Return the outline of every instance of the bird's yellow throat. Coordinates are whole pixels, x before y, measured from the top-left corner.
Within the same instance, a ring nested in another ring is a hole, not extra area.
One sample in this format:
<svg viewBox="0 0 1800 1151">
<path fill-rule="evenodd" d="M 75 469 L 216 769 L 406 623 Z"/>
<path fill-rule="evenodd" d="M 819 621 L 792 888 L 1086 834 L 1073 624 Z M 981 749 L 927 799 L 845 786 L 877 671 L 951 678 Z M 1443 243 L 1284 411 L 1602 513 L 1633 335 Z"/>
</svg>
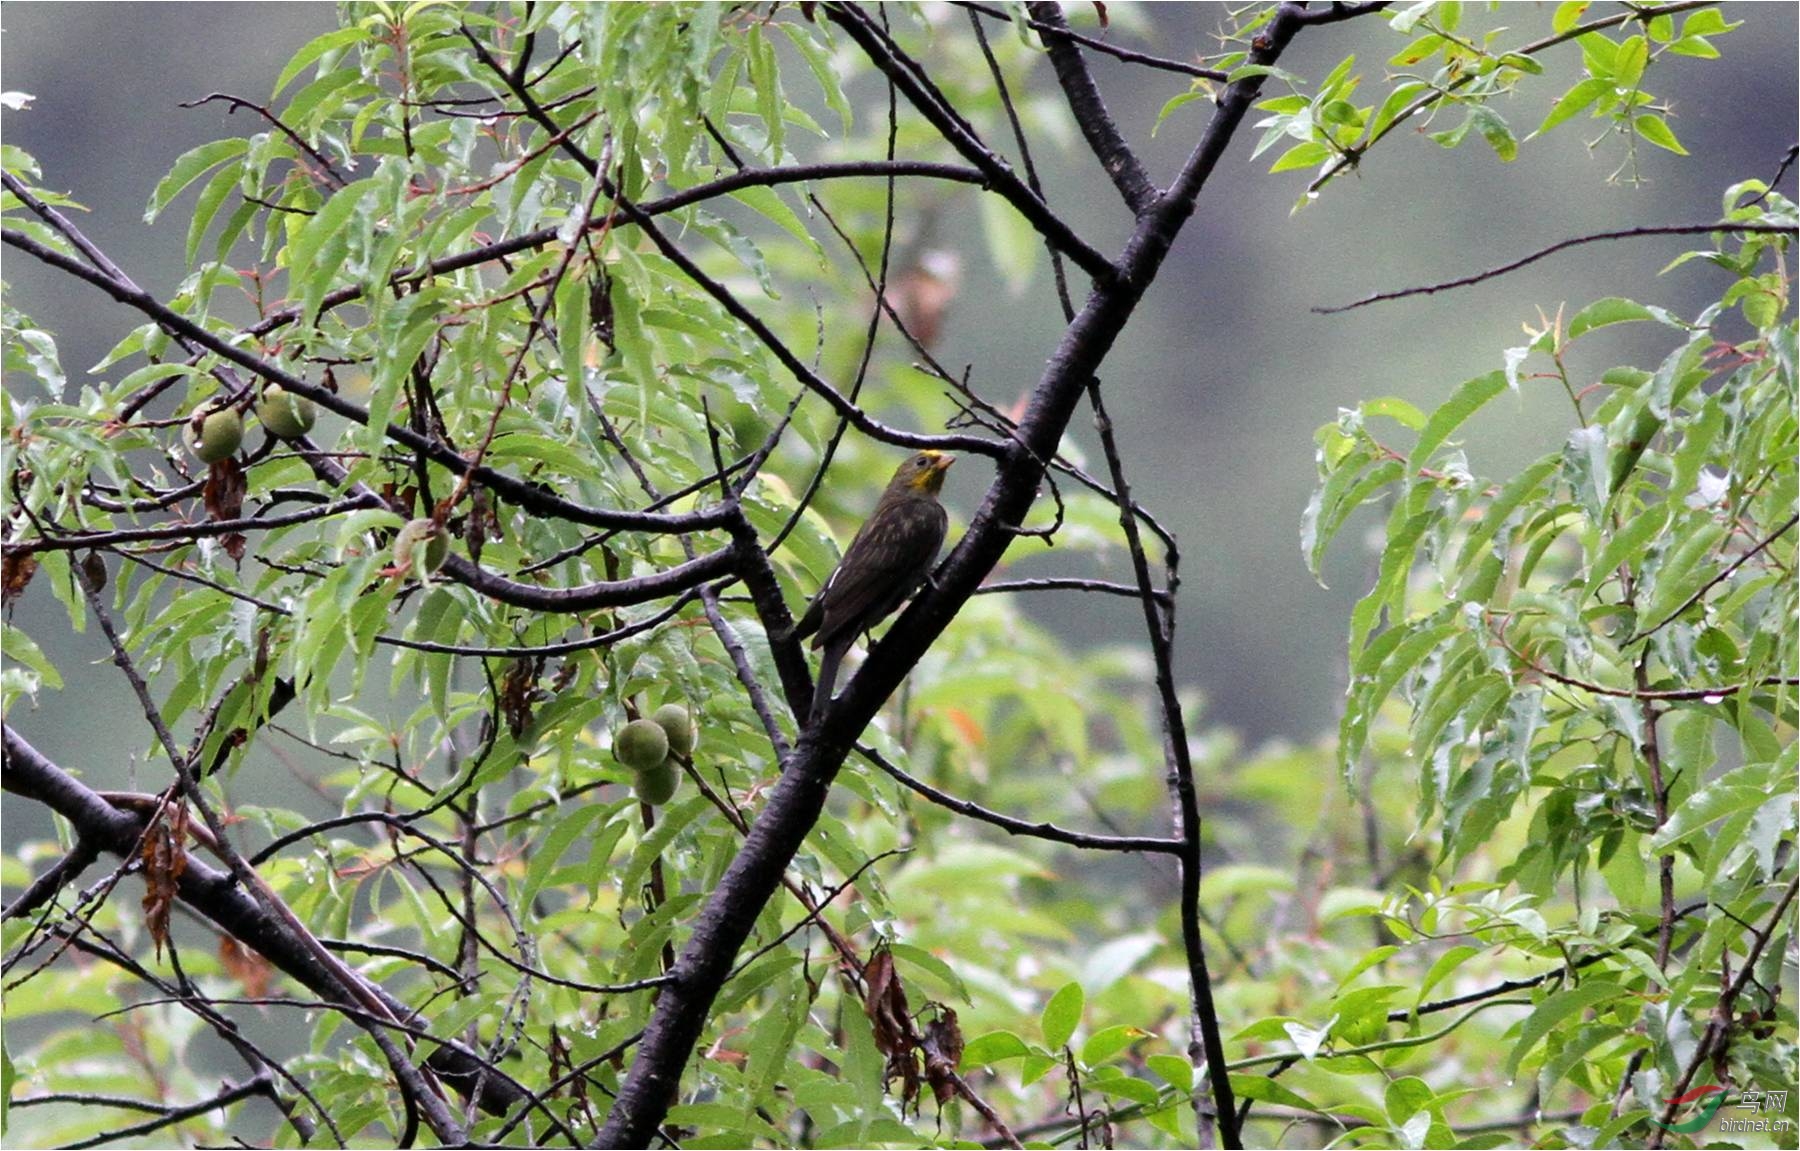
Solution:
<svg viewBox="0 0 1800 1151">
<path fill-rule="evenodd" d="M 941 490 L 946 474 L 956 457 L 950 453 L 927 451 L 920 454 L 930 459 L 931 466 L 912 478 L 911 486 L 917 490 L 935 495 Z"/>
</svg>

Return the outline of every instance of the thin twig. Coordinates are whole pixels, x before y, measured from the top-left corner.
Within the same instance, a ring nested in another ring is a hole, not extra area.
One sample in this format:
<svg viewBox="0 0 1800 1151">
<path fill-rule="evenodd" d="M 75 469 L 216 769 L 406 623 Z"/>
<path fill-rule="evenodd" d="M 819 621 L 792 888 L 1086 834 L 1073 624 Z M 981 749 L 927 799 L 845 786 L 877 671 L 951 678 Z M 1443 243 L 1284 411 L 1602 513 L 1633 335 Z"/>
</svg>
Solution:
<svg viewBox="0 0 1800 1151">
<path fill-rule="evenodd" d="M 1761 234 L 1794 234 L 1797 230 L 1794 226 L 1750 223 L 1717 222 L 1705 224 L 1644 226 L 1590 234 L 1563 240 L 1518 259 L 1482 272 L 1435 284 L 1377 293 L 1343 305 L 1311 308 L 1312 313 L 1323 315 L 1339 314 L 1374 304 L 1421 295 L 1429 295 L 1472 285 L 1510 273 L 1563 250 L 1595 242 L 1651 236 L 1699 234 L 1722 232 Z"/>
</svg>

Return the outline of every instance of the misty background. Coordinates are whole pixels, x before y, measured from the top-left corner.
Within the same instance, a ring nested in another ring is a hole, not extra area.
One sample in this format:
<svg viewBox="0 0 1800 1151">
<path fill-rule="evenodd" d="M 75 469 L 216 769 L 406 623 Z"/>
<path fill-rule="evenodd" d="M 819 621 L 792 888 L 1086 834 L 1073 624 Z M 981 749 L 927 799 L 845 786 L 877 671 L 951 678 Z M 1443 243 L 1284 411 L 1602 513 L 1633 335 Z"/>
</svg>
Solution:
<svg viewBox="0 0 1800 1151">
<path fill-rule="evenodd" d="M 1645 86 L 1674 107 L 1669 121 L 1691 156 L 1640 146 L 1642 185 L 1608 185 L 1626 143 L 1582 118 L 1503 163 L 1478 139 L 1447 151 L 1408 124 L 1301 211 L 1292 211 L 1310 173 L 1266 174 L 1280 147 L 1250 162 L 1256 130 L 1241 131 L 1102 375 L 1137 497 L 1181 538 L 1183 582 L 1176 650 L 1180 679 L 1205 697 L 1190 727 L 1229 726 L 1247 743 L 1314 740 L 1333 725 L 1342 690 L 1347 611 L 1369 578 L 1368 515 L 1345 532 L 1326 563 L 1327 591 L 1312 580 L 1299 551 L 1299 521 L 1314 482 L 1313 430 L 1359 400 L 1394 394 L 1429 409 L 1465 379 L 1499 368 L 1503 349 L 1526 342 L 1520 324 L 1606 296 L 1625 295 L 1689 316 L 1717 297 L 1727 274 L 1697 261 L 1664 278 L 1656 273 L 1681 251 L 1708 244 L 1703 235 L 1589 245 L 1478 287 L 1324 317 L 1308 309 L 1481 270 L 1579 233 L 1640 225 L 1715 221 L 1727 184 L 1771 175 L 1796 136 L 1796 4 L 1724 4 L 1741 29 L 1715 38 L 1722 60 L 1668 57 L 1651 67 Z M 5 140 L 39 159 L 46 187 L 65 190 L 90 210 L 77 223 L 147 289 L 166 299 L 181 281 L 187 198 L 153 227 L 141 219 L 151 189 L 180 152 L 223 135 L 263 131 L 253 114 L 176 106 L 218 90 L 262 101 L 291 53 L 338 22 L 331 3 L 107 4 L 7 2 L 0 14 L 3 86 L 35 97 L 30 109 L 0 117 Z M 39 579 L 14 610 L 68 680 L 11 716 L 44 752 L 101 785 L 126 785 L 147 743 L 140 714 L 95 632 L 70 637 L 64 611 Z M 964 283 L 937 351 L 946 364 L 972 363 L 1001 404 L 1032 384 L 1062 328 L 1047 274 L 1015 297 L 989 265 L 972 197 L 959 217 L 943 221 L 938 242 L 963 251 Z M 138 318 L 82 284 L 7 253 L 3 270 L 11 303 L 57 335 L 72 390 Z M 1112 113 L 1160 183 L 1173 176 L 1211 105 L 1191 102 L 1150 135 L 1159 107 L 1186 89 L 1185 78 L 1088 56 Z M 1560 444 L 1569 420 L 1560 386 L 1532 382 L 1487 410 L 1465 436 L 1475 470 L 1500 475 Z M 1033 148 L 1051 201 L 1102 251 L 1116 250 L 1131 221 L 1086 147 L 1037 138 Z M 1071 18 L 1090 33 L 1177 58 L 1218 51 L 1224 5 L 1169 3 L 1130 9 L 1113 3 L 1111 31 L 1094 28 L 1091 5 L 1070 5 Z M 1367 102 L 1405 39 L 1374 18 L 1302 35 L 1281 65 L 1315 83 L 1348 52 L 1357 52 Z M 1024 608 L 1078 644 L 1139 640 L 1142 616 L 1130 600 L 1056 595 L 1024 598 Z M 1657 362 L 1669 347 L 1666 329 L 1625 324 L 1584 340 L 1571 366 L 1589 381 L 1617 362 Z M 1523 138 L 1579 74 L 1579 49 L 1565 44 L 1541 57 L 1548 70 L 1496 107 Z M 1556 4 L 1518 3 L 1468 13 L 1466 25 L 1508 24 L 1507 44 L 1545 35 Z M 979 467 L 953 473 L 946 499 L 966 517 L 989 478 Z M 965 14 L 938 4 L 927 9 L 943 35 L 968 36 Z M 42 832 L 44 813 L 12 805 L 7 833 Z M 1041 60 L 1026 84 L 1036 94 L 1055 91 Z M 1077 417 L 1076 442 L 1097 456 L 1085 417 Z M 1010 134 L 996 130 L 990 142 L 1012 156 Z"/>
</svg>

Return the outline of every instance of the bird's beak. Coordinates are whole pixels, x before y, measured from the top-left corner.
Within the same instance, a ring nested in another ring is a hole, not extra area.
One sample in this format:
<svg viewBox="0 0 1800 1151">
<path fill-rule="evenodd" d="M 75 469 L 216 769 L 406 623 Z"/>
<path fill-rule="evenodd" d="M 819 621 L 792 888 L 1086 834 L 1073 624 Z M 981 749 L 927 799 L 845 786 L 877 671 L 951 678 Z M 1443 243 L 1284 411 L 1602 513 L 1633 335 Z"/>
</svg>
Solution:
<svg viewBox="0 0 1800 1151">
<path fill-rule="evenodd" d="M 946 473 L 957 458 L 953 454 L 947 453 L 940 453 L 933 461 L 934 470 L 940 473 Z"/>
</svg>

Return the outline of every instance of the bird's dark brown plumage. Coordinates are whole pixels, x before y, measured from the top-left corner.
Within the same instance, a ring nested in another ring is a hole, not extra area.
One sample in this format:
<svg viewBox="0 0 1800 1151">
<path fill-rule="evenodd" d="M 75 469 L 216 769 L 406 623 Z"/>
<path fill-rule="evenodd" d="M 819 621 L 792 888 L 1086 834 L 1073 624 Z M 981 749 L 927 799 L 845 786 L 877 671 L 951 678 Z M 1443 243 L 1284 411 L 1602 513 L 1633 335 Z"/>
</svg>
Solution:
<svg viewBox="0 0 1800 1151">
<path fill-rule="evenodd" d="M 852 642 L 897 608 L 926 579 L 947 531 L 947 514 L 936 497 L 953 456 L 927 451 L 909 458 L 896 472 L 878 504 L 846 550 L 840 562 L 793 629 L 792 638 L 813 637 L 811 647 L 824 649 L 813 709 L 816 715 L 829 700 L 838 664 Z"/>
</svg>

